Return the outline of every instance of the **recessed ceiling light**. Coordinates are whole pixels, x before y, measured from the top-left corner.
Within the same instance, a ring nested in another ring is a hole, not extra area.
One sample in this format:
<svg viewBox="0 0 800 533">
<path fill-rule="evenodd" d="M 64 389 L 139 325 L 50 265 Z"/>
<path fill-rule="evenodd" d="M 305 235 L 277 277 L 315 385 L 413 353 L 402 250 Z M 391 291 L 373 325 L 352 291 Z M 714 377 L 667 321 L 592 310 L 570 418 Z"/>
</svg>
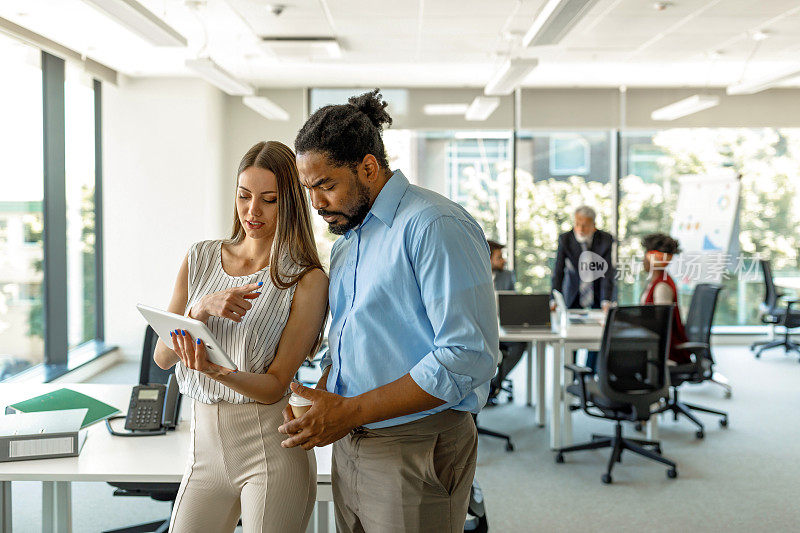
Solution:
<svg viewBox="0 0 800 533">
<path fill-rule="evenodd" d="M 776 72 L 769 76 L 763 78 L 737 83 L 727 87 L 726 92 L 729 95 L 733 95 L 754 94 L 775 86 L 783 82 L 796 78 L 800 76 L 800 67 L 794 66 L 782 71 Z"/>
<path fill-rule="evenodd" d="M 465 103 L 447 103 L 445 104 L 427 104 L 423 106 L 423 113 L 426 115 L 436 116 L 457 115 L 463 115 L 467 112 L 469 105 Z"/>
<path fill-rule="evenodd" d="M 531 58 L 520 58 L 506 60 L 495 73 L 487 84 L 484 90 L 484 95 L 505 95 L 509 94 L 515 90 L 533 70 L 538 64 L 538 60 Z"/>
<path fill-rule="evenodd" d="M 701 111 L 718 105 L 720 100 L 718 96 L 714 95 L 697 94 L 669 105 L 656 110 L 651 113 L 651 119 L 661 121 L 669 121 Z"/>
<path fill-rule="evenodd" d="M 107 16 L 152 44 L 156 46 L 165 46 L 184 47 L 188 44 L 186 38 L 165 22 L 135 0 L 83 0 Z"/>
<path fill-rule="evenodd" d="M 496 97 L 476 96 L 465 113 L 465 119 L 469 121 L 484 121 L 496 110 L 500 103 L 500 98 Z"/>
<path fill-rule="evenodd" d="M 751 34 L 751 38 L 756 41 L 763 41 L 767 39 L 770 35 L 767 31 L 758 30 L 760 31 L 756 31 Z"/>
</svg>

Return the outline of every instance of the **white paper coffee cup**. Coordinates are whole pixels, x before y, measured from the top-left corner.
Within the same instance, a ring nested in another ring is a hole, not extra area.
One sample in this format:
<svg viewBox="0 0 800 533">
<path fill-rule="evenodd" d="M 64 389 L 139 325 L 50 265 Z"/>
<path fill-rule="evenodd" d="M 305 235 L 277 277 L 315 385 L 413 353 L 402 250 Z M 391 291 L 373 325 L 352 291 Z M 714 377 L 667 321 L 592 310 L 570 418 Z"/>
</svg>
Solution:
<svg viewBox="0 0 800 533">
<path fill-rule="evenodd" d="M 296 394 L 293 392 L 289 400 L 289 404 L 291 407 L 294 417 L 297 418 L 301 417 L 304 414 L 310 409 L 312 405 L 312 401 Z"/>
</svg>

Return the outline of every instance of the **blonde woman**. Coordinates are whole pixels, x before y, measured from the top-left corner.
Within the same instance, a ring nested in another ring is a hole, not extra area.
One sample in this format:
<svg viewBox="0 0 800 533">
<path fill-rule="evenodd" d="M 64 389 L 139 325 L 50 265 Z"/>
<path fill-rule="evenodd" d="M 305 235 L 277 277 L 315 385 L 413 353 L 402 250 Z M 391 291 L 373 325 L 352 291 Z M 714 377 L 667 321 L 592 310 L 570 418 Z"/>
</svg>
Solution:
<svg viewBox="0 0 800 533">
<path fill-rule="evenodd" d="M 204 343 L 182 331 L 172 332 L 174 352 L 159 340 L 153 359 L 164 370 L 177 364 L 176 374 L 182 393 L 193 399 L 192 440 L 188 463 L 174 507 L 170 530 L 176 532 L 233 532 L 241 514 L 244 532 L 300 532 L 306 529 L 316 497 L 316 466 L 312 452 L 281 448 L 282 435 L 277 432 L 287 400 L 288 386 L 304 358 L 318 348 L 327 307 L 328 280 L 318 258 L 305 194 L 299 183 L 294 152 L 281 143 L 272 141 L 255 144 L 243 157 L 238 170 L 232 238 L 199 242 L 191 246 L 179 272 L 168 310 L 204 321 L 239 369 L 234 372 L 207 361 Z"/>
</svg>

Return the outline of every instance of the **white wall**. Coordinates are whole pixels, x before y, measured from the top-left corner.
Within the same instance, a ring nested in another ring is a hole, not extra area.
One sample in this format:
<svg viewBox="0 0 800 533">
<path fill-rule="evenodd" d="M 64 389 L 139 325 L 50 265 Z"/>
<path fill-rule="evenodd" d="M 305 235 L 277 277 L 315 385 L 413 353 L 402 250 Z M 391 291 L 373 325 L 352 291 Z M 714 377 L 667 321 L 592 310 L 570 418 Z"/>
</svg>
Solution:
<svg viewBox="0 0 800 533">
<path fill-rule="evenodd" d="M 118 345 L 128 359 L 140 358 L 145 323 L 134 306 L 139 302 L 165 308 L 169 300 L 180 263 L 191 243 L 199 240 L 224 237 L 229 224 L 230 187 L 223 177 L 225 99 L 223 93 L 201 81 L 182 79 L 123 79 L 119 86 L 103 85 L 103 209 L 105 322 L 106 342 Z"/>
<path fill-rule="evenodd" d="M 225 173 L 233 181 L 240 160 L 249 148 L 258 142 L 271 140 L 282 142 L 293 150 L 296 134 L 305 122 L 305 89 L 276 89 L 259 91 L 259 95 L 268 98 L 285 109 L 291 117 L 288 121 L 270 121 L 243 105 L 241 97 L 225 96 L 224 132 L 225 150 Z M 228 217 L 232 217 L 232 205 Z M 234 187 L 231 181 L 231 192 Z"/>
</svg>

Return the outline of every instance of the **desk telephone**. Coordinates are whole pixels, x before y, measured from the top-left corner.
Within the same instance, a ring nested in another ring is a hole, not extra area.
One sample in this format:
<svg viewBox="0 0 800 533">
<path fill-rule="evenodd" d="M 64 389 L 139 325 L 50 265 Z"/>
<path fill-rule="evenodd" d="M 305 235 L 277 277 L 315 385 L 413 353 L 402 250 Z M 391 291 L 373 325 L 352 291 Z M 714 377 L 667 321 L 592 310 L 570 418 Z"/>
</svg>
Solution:
<svg viewBox="0 0 800 533">
<path fill-rule="evenodd" d="M 107 419 L 106 425 L 110 433 L 116 436 L 144 436 L 165 434 L 167 430 L 174 430 L 178 421 L 181 397 L 176 377 L 172 373 L 169 377 L 167 385 L 159 384 L 143 384 L 135 386 L 132 391 L 127 415 L 114 417 L 108 420 L 125 418 L 125 429 L 130 432 L 115 432 Z"/>
</svg>

